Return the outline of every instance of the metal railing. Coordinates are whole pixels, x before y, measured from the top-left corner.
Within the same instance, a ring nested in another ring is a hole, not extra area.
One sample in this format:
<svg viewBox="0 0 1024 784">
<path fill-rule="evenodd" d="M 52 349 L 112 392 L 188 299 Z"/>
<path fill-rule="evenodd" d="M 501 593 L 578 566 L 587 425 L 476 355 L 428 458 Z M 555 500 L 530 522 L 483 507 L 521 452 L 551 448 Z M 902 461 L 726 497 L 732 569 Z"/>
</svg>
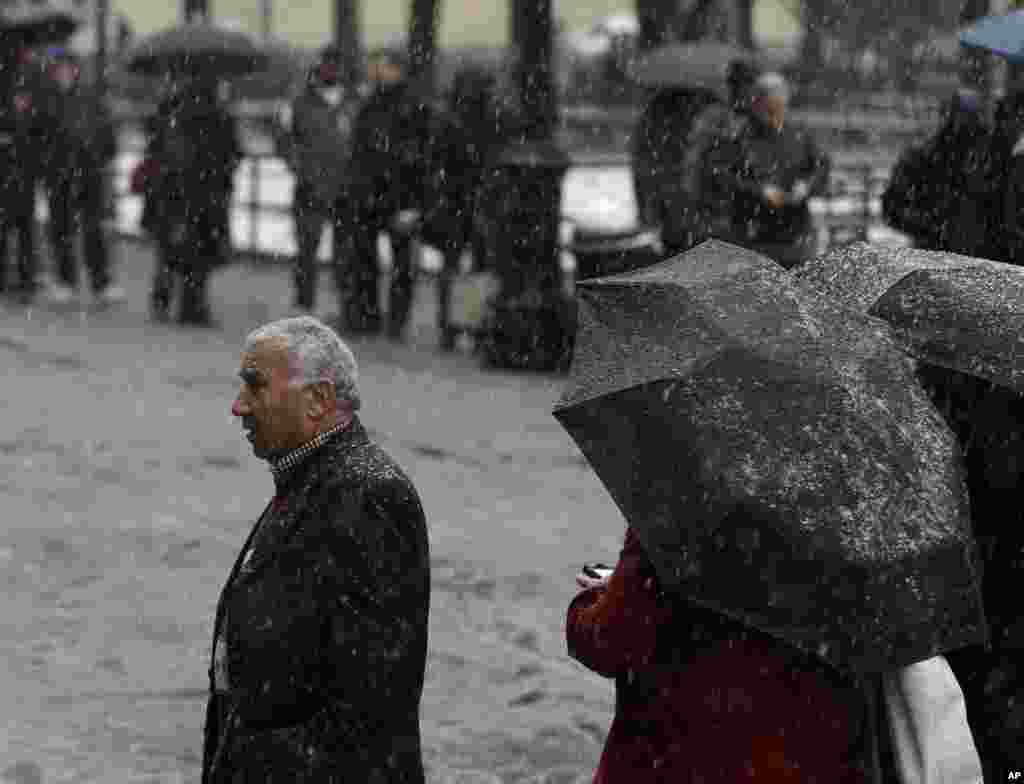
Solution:
<svg viewBox="0 0 1024 784">
<path fill-rule="evenodd" d="M 880 215 L 880 198 L 889 177 L 888 168 L 869 164 L 838 166 L 833 169 L 828 192 L 824 197 L 812 200 L 811 205 L 824 245 L 829 246 L 868 239 L 870 227 L 880 228 L 884 225 Z M 237 188 L 232 207 L 243 212 L 248 235 L 240 246 L 236 235 L 236 250 L 241 253 L 264 257 L 281 257 L 281 252 L 262 247 L 260 236 L 261 219 L 290 220 L 291 209 L 289 201 L 269 199 L 264 187 L 269 180 L 267 169 L 272 165 L 280 170 L 282 163 L 275 155 L 253 150 L 247 155 L 242 165 L 241 188 Z M 119 205 L 124 199 L 140 198 L 128 190 L 129 174 L 142 150 L 128 147 L 118 159 L 118 170 L 113 178 L 112 197 L 113 205 L 120 215 Z M 613 162 L 607 156 L 578 160 L 574 166 L 582 168 L 626 164 L 624 157 Z M 139 234 L 119 226 L 121 233 Z"/>
</svg>

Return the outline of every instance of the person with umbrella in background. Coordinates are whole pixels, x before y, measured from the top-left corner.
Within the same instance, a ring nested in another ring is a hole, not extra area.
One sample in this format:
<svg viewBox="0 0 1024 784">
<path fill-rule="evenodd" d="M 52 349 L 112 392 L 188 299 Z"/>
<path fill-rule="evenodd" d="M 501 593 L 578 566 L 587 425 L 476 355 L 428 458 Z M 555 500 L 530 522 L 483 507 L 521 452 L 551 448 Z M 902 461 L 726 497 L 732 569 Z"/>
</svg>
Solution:
<svg viewBox="0 0 1024 784">
<path fill-rule="evenodd" d="M 296 242 L 298 250 L 293 273 L 296 309 L 310 314 L 315 309 L 317 285 L 317 255 L 325 226 L 334 225 L 339 202 L 345 198 L 345 186 L 351 159 L 350 148 L 357 101 L 347 94 L 339 76 L 344 54 L 336 45 L 328 45 L 320 53 L 319 61 L 309 70 L 303 89 L 279 116 L 274 128 L 274 138 L 279 155 L 287 162 L 295 178 L 292 205 Z M 341 270 L 344 238 L 335 232 L 333 240 L 334 267 L 339 294 L 343 293 Z"/>
<path fill-rule="evenodd" d="M 668 238 L 674 243 L 666 248 L 670 250 L 685 250 L 710 238 L 728 239 L 732 233 L 732 194 L 724 190 L 717 179 L 718 169 L 728 164 L 728 158 L 723 159 L 721 148 L 730 148 L 750 120 L 752 89 L 762 69 L 743 57 L 729 62 L 726 79 L 728 95 L 726 103 L 716 102 L 704 109 L 695 119 L 685 144 L 686 154 L 683 170 L 686 178 L 682 192 L 688 204 L 689 218 L 683 226 L 683 231 L 677 238 L 671 230 Z"/>
<path fill-rule="evenodd" d="M 369 77 L 374 87 L 357 114 L 353 136 L 349 207 L 339 219 L 339 230 L 350 238 L 344 317 L 344 327 L 353 334 L 375 334 L 381 330 L 382 320 L 378 289 L 379 281 L 378 236 L 385 232 L 391 245 L 392 272 L 387 311 L 387 336 L 394 341 L 401 341 L 411 312 L 415 269 L 413 234 L 422 220 L 429 180 L 430 145 L 434 120 L 429 98 L 407 77 L 407 53 L 398 46 L 386 46 L 371 53 L 368 58 Z"/>
<path fill-rule="evenodd" d="M 57 280 L 50 295 L 55 304 L 68 304 L 76 294 L 78 273 L 74 247 L 77 227 L 81 228 L 85 265 L 88 269 L 93 297 L 98 304 L 107 305 L 119 302 L 124 298 L 124 291 L 113 283 L 108 249 L 103 225 L 106 202 L 106 168 L 117 156 L 117 138 L 111 114 L 103 99 L 92 86 L 81 84 L 82 66 L 74 53 L 63 47 L 52 47 L 47 53 L 47 72 L 56 88 L 54 113 L 57 123 L 53 129 L 44 167 L 44 177 L 49 198 L 50 238 L 56 260 Z"/>
<path fill-rule="evenodd" d="M 942 105 L 940 128 L 927 142 L 909 147 L 897 161 L 882 199 L 883 214 L 890 226 L 911 236 L 916 247 L 931 250 L 944 250 L 973 256 L 994 257 L 998 252 L 993 240 L 999 227 L 990 225 L 994 212 L 988 205 L 993 172 L 988 162 L 991 149 L 989 129 L 984 117 L 980 97 L 975 91 L 962 89 Z"/>
<path fill-rule="evenodd" d="M 797 266 L 814 254 L 817 238 L 808 202 L 812 196 L 821 195 L 827 188 L 830 169 L 829 159 L 819 148 L 809 134 L 794 128 L 787 120 L 789 88 L 785 78 L 776 73 L 764 73 L 754 84 L 750 118 L 731 142 L 710 153 L 704 165 L 717 189 L 730 200 L 732 241 L 768 256 L 787 269 Z"/>
<path fill-rule="evenodd" d="M 777 264 L 740 247 L 712 241 L 644 271 L 580 283 L 580 326 L 570 380 L 555 412 L 624 514 L 628 528 L 621 558 L 609 577 L 578 577 L 583 590 L 569 606 L 566 632 L 571 656 L 616 682 L 616 714 L 594 782 L 881 782 L 898 770 L 901 781 L 979 782 L 982 770 L 965 716 L 963 694 L 942 654 L 985 640 L 987 634 L 956 442 L 914 377 L 912 363 L 899 349 L 884 324 L 801 288 Z"/>
<path fill-rule="evenodd" d="M 144 160 L 133 174 L 133 189 L 146 193 L 145 227 L 156 236 L 159 250 L 150 307 L 156 320 L 167 319 L 175 287 L 181 282 L 180 324 L 199 326 L 214 325 L 207 292 L 211 270 L 230 261 L 230 212 L 234 175 L 242 157 L 237 123 L 225 104 L 229 80 L 269 70 L 272 58 L 250 35 L 203 22 L 189 23 L 156 32 L 138 41 L 124 57 L 126 72 L 164 79 L 168 88 L 149 127 L 149 140 Z"/>
</svg>

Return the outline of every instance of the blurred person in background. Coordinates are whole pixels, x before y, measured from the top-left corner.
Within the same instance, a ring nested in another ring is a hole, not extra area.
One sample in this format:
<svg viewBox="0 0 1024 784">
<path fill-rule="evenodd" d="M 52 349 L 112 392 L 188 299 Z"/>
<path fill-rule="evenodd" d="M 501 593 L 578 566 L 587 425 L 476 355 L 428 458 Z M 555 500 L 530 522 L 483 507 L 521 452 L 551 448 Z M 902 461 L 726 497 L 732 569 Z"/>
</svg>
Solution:
<svg viewBox="0 0 1024 784">
<path fill-rule="evenodd" d="M 221 88 L 215 77 L 198 72 L 173 87 L 158 109 L 146 158 L 153 161 L 152 204 L 148 222 L 157 237 L 158 261 L 151 302 L 154 317 L 162 321 L 167 319 L 174 291 L 180 285 L 180 307 L 178 322 L 183 325 L 207 327 L 215 325 L 208 299 L 208 284 L 212 269 L 228 262 L 231 254 L 229 212 L 233 191 L 234 173 L 242 157 L 236 121 L 228 111 L 221 97 Z"/>
<path fill-rule="evenodd" d="M 50 212 L 49 233 L 56 261 L 56 282 L 50 295 L 56 304 L 68 304 L 76 296 L 78 285 L 78 268 L 75 249 L 77 230 L 81 230 L 84 261 L 89 274 L 93 299 L 100 304 L 113 304 L 124 299 L 124 291 L 112 282 L 108 247 L 103 226 L 106 203 L 106 170 L 117 154 L 117 139 L 112 116 L 103 99 L 91 85 L 82 84 L 82 67 L 78 58 L 66 48 L 54 48 L 48 54 L 48 73 L 56 89 L 54 114 L 56 121 L 48 147 L 44 170 Z"/>
<path fill-rule="evenodd" d="M 657 91 L 647 104 L 632 133 L 630 147 L 634 191 L 642 226 L 661 227 L 661 239 L 671 255 L 689 249 L 693 230 L 686 219 L 692 215 L 690 195 L 685 192 L 687 165 L 687 143 L 697 117 L 717 100 L 710 90 L 683 88 L 665 88 Z"/>
<path fill-rule="evenodd" d="M 1000 253 L 997 211 L 990 200 L 995 196 L 990 175 L 1008 165 L 1007 159 L 993 170 L 993 139 L 985 118 L 980 97 L 974 90 L 961 89 L 942 105 L 940 125 L 934 135 L 922 144 L 909 147 L 898 159 L 882 198 L 883 215 L 890 226 L 909 235 L 916 247 L 994 258 Z M 1012 145 L 1006 147 L 999 142 L 998 157 L 1008 159 Z"/>
<path fill-rule="evenodd" d="M 1024 264 L 1024 91 L 1017 90 L 1008 94 L 997 103 L 994 114 L 993 129 L 988 149 L 988 180 L 992 188 L 989 204 L 990 227 L 995 245 L 990 258 L 1017 265 Z"/>
<path fill-rule="evenodd" d="M 438 282 L 438 324 L 441 351 L 453 351 L 456 341 L 456 332 L 450 322 L 453 281 L 459 271 L 463 252 L 470 248 L 474 267 L 479 270 L 486 266 L 486 247 L 481 203 L 485 178 L 501 147 L 504 136 L 495 97 L 496 81 L 493 75 L 481 68 L 467 67 L 456 74 L 446 111 L 437 111 L 431 144 L 430 189 L 420 235 L 422 241 L 440 251 L 444 259 Z"/>
<path fill-rule="evenodd" d="M 750 118 L 733 142 L 711 153 L 705 165 L 715 170 L 712 176 L 723 193 L 729 194 L 732 212 L 732 241 L 764 255 L 787 269 L 797 266 L 815 254 L 817 236 L 808 204 L 809 198 L 826 192 L 830 170 L 829 158 L 820 150 L 810 135 L 793 127 L 787 120 L 789 88 L 785 78 L 775 72 L 760 75 L 754 85 Z"/>
<path fill-rule="evenodd" d="M 36 188 L 41 176 L 42 164 L 52 125 L 45 111 L 47 88 L 44 74 L 37 59 L 31 51 L 0 35 L 0 291 L 10 292 L 21 304 L 32 304 L 39 290 L 35 198 Z M 17 241 L 16 268 L 17 282 L 9 279 L 9 251 L 12 238 Z"/>
<path fill-rule="evenodd" d="M 378 287 L 381 262 L 378 255 L 378 235 L 386 233 L 391 247 L 392 273 L 388 300 L 386 334 L 393 341 L 402 341 L 412 307 L 415 267 L 413 239 L 425 210 L 430 178 L 430 151 L 434 112 L 428 96 L 407 79 L 407 54 L 394 45 L 369 53 L 368 74 L 372 88 L 355 119 L 348 205 L 340 217 L 337 230 L 349 236 L 350 253 L 347 259 L 344 325 L 353 334 L 377 334 L 383 326 Z"/>
<path fill-rule="evenodd" d="M 729 64 L 727 72 L 728 101 L 712 103 L 701 111 L 694 120 L 685 144 L 684 180 L 675 203 L 670 206 L 668 231 L 663 227 L 662 241 L 669 256 L 712 238 L 729 240 L 733 232 L 733 194 L 724 187 L 720 176 L 730 164 L 730 159 L 721 151 L 734 149 L 736 141 L 751 119 L 752 89 L 761 71 L 758 66 L 744 59 L 738 59 Z"/>
<path fill-rule="evenodd" d="M 350 152 L 355 114 L 358 108 L 358 98 L 347 94 L 341 80 L 342 52 L 337 46 L 329 45 L 322 50 L 318 61 L 310 70 L 302 90 L 278 117 L 273 134 L 278 153 L 288 164 L 295 178 L 292 206 L 297 252 L 293 273 L 294 287 L 294 308 L 309 314 L 315 310 L 317 295 L 317 256 L 324 229 L 329 225 L 333 228 L 339 202 L 343 197 L 351 158 Z M 344 237 L 333 231 L 332 257 L 339 294 L 343 293 L 341 273 L 344 251 Z"/>
</svg>

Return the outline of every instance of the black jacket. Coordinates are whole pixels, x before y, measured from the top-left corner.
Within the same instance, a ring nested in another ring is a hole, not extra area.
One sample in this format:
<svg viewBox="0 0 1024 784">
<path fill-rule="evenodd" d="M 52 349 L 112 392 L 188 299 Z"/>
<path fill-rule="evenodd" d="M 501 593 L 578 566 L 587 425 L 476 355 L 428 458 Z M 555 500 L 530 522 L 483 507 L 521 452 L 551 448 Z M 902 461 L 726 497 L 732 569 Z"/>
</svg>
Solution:
<svg viewBox="0 0 1024 784">
<path fill-rule="evenodd" d="M 242 782 L 424 784 L 419 725 L 419 710 L 426 662 L 430 575 L 427 529 L 421 504 L 410 480 L 382 450 L 371 442 L 357 419 L 350 428 L 329 441 L 288 476 L 244 547 L 218 602 L 217 627 L 224 627 L 230 695 L 212 694 L 207 710 L 203 770 L 203 784 Z"/>
<path fill-rule="evenodd" d="M 379 88 L 368 97 L 356 116 L 352 141 L 352 167 L 350 180 L 353 198 L 361 214 L 372 219 L 385 219 L 400 209 L 424 209 L 429 191 L 430 163 L 435 111 L 429 100 L 412 84 L 402 83 L 385 88 Z"/>
<path fill-rule="evenodd" d="M 35 63 L 18 63 L 13 52 L 1 52 L 0 57 L 0 209 L 6 212 L 34 214 L 35 187 L 41 175 L 44 156 L 50 143 L 54 118 L 50 117 L 47 79 L 41 69 Z"/>
<path fill-rule="evenodd" d="M 801 180 L 808 184 L 811 195 L 821 195 L 827 187 L 830 168 L 829 158 L 821 152 L 810 135 L 787 125 L 780 131 L 774 131 L 755 118 L 747 123 L 736 141 L 730 166 L 721 174 L 723 187 L 731 194 L 733 227 L 741 240 L 781 243 L 796 241 L 812 231 L 812 217 L 806 201 L 787 205 L 779 209 L 770 209 L 762 197 L 763 186 L 772 185 L 788 192 Z"/>
<path fill-rule="evenodd" d="M 52 99 L 54 125 L 45 159 L 45 175 L 48 181 L 54 182 L 75 177 L 96 176 L 117 156 L 117 137 L 112 115 L 102 97 L 90 86 L 79 85 L 67 92 L 56 89 L 52 92 Z"/>
</svg>

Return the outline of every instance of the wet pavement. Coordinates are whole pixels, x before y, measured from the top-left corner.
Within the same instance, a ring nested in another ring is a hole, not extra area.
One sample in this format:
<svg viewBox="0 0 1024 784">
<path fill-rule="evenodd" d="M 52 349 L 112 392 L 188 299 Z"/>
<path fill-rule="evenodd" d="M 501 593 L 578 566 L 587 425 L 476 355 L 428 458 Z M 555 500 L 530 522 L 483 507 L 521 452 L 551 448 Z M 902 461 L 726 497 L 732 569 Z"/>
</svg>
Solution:
<svg viewBox="0 0 1024 784">
<path fill-rule="evenodd" d="M 188 330 L 150 323 L 146 313 L 151 254 L 137 243 L 116 245 L 118 278 L 129 294 L 127 303 L 107 311 L 44 304 L 27 309 L 0 298 L 0 358 L 5 391 L 0 404 L 0 489 L 5 526 L 0 531 L 0 567 L 8 590 L 0 629 L 0 692 L 6 696 L 0 744 L 0 780 L 15 782 L 197 782 L 213 606 L 234 556 L 273 489 L 269 473 L 252 455 L 229 410 L 235 392 L 238 351 L 247 329 L 287 313 L 292 290 L 285 268 L 238 263 L 217 273 L 212 287 L 218 330 Z M 523 782 L 581 784 L 590 780 L 613 709 L 612 685 L 567 659 L 562 625 L 575 574 L 584 560 L 614 560 L 624 528 L 618 511 L 549 412 L 561 386 L 559 378 L 482 372 L 470 355 L 439 357 L 434 351 L 432 288 L 427 280 L 420 286 L 410 344 L 402 348 L 374 338 L 351 341 L 361 365 L 364 421 L 377 439 L 406 467 L 420 491 L 430 524 L 434 579 L 428 668 L 422 719 L 429 782 Z M 328 311 L 334 306 L 326 276 L 320 288 Z"/>
</svg>

